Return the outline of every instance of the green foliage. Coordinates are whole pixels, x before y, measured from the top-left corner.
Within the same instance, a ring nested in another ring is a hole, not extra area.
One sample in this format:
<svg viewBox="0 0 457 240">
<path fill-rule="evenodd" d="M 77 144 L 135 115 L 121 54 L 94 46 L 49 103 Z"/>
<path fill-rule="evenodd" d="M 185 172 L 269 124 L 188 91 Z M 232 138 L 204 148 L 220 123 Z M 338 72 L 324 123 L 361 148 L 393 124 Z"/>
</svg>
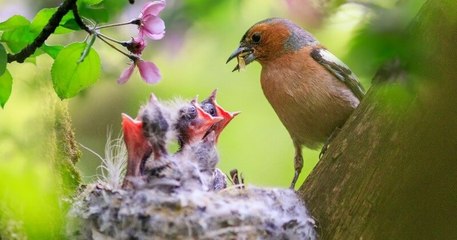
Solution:
<svg viewBox="0 0 457 240">
<path fill-rule="evenodd" d="M 54 88 L 58 96 L 62 99 L 70 98 L 78 94 L 82 90 L 88 87 L 97 81 L 100 76 L 100 67 L 101 69 L 100 59 L 97 53 L 94 49 L 91 49 L 85 58 L 81 63 L 80 60 L 82 54 L 86 48 L 87 43 L 74 43 L 67 46 L 59 52 L 52 67 L 51 72 Z"/>
<path fill-rule="evenodd" d="M 37 35 L 37 33 L 30 30 L 30 24 L 26 25 L 22 25 L 11 30 L 7 31 L 5 31 L 2 35 L 1 41 L 6 43 L 9 48 L 13 53 L 17 53 L 25 47 L 32 42 Z"/>
<path fill-rule="evenodd" d="M 44 45 L 39 48 L 46 53 L 51 57 L 54 59 L 56 58 L 58 54 L 64 47 L 65 46 L 59 45 L 55 45 L 49 46 L 51 45 L 42 44 Z"/>
<path fill-rule="evenodd" d="M 35 16 L 30 25 L 30 31 L 36 33 L 37 33 L 41 32 L 44 27 L 49 21 L 52 16 L 57 10 L 57 8 L 45 8 L 41 10 L 35 15 Z M 72 12 L 68 12 L 62 19 L 60 22 L 59 27 L 57 27 L 54 33 L 57 34 L 63 34 L 71 32 L 74 30 L 78 30 L 80 28 L 76 25 Z"/>
<path fill-rule="evenodd" d="M 31 22 L 22 16 L 16 15 L 1 23 L 0 24 L 0 31 L 3 31 L 1 41 L 6 43 L 9 48 L 13 53 L 17 53 L 33 41 L 43 29 L 57 9 L 58 8 L 46 8 L 39 11 Z M 72 32 L 79 29 L 79 27 L 74 20 L 73 14 L 69 11 L 62 19 L 59 27 L 57 27 L 54 33 L 57 34 L 63 34 Z M 59 48 L 55 48 L 43 47 L 42 51 L 38 51 L 35 56 L 42 54 L 44 50 L 47 53 L 54 58 Z"/>
<path fill-rule="evenodd" d="M 14 15 L 7 20 L 3 22 L 0 23 L 0 31 L 9 31 L 19 27 L 27 26 L 31 23 L 26 18 L 20 15 Z"/>
<path fill-rule="evenodd" d="M 1 43 L 0 46 L 0 76 L 4 73 L 6 69 L 7 59 L 7 54 L 5 49 L 3 45 Z"/>
<path fill-rule="evenodd" d="M 90 6 L 91 5 L 95 5 L 100 3 L 104 0 L 82 0 L 81 2 Z"/>
<path fill-rule="evenodd" d="M 2 109 L 9 98 L 12 88 L 12 77 L 8 70 L 7 71 L 6 69 L 2 75 L 0 75 L 0 104 Z"/>
<path fill-rule="evenodd" d="M 128 1 L 108 1 L 106 2 L 102 0 L 86 0 L 82 1 L 78 1 L 78 8 L 81 15 L 91 19 L 98 23 L 104 23 L 108 22 L 116 16 L 124 7 L 124 6 L 128 4 Z"/>
<path fill-rule="evenodd" d="M 380 66 L 394 59 L 399 59 L 403 62 L 407 62 L 414 59 L 415 47 L 409 36 L 408 27 L 412 19 L 417 13 L 425 0 L 419 0 L 417 1 L 405 1 L 392 8 L 384 8 L 378 7 L 371 9 L 373 16 L 368 22 L 362 26 L 356 34 L 353 40 L 349 55 L 355 63 L 359 71 L 363 74 L 374 74 Z"/>
</svg>

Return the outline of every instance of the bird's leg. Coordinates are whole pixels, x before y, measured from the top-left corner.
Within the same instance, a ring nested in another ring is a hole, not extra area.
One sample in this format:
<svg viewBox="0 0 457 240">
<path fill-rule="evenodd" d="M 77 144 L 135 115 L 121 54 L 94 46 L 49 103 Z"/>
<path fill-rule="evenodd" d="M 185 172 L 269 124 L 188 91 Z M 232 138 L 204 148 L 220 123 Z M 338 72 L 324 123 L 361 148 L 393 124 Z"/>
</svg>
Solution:
<svg viewBox="0 0 457 240">
<path fill-rule="evenodd" d="M 337 136 L 341 129 L 340 127 L 336 127 L 331 134 L 327 139 L 322 148 L 319 155 L 319 159 L 323 158 L 322 157 L 328 149 L 330 144 L 336 136 Z"/>
<path fill-rule="evenodd" d="M 290 189 L 294 189 L 299 176 L 303 167 L 302 147 L 302 145 L 294 141 L 295 152 L 294 165 L 295 170 L 294 177 L 291 183 L 290 188 Z"/>
</svg>

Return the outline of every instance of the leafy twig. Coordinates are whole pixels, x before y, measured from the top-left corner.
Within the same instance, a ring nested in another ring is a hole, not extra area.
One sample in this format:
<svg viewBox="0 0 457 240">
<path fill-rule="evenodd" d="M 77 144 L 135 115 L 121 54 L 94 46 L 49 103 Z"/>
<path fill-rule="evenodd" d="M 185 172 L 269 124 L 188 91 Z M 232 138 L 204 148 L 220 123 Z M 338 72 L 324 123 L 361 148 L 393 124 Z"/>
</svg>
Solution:
<svg viewBox="0 0 457 240">
<path fill-rule="evenodd" d="M 59 24 L 62 19 L 72 8 L 76 7 L 77 0 L 65 0 L 58 8 L 56 12 L 52 16 L 49 21 L 43 29 L 39 34 L 34 40 L 34 41 L 25 47 L 19 52 L 15 54 L 8 54 L 7 59 L 8 63 L 15 62 L 22 63 L 25 59 L 33 54 L 36 50 L 38 48 L 43 45 L 45 41 L 55 30 L 59 25 Z M 87 29 L 82 28 L 85 30 Z"/>
</svg>

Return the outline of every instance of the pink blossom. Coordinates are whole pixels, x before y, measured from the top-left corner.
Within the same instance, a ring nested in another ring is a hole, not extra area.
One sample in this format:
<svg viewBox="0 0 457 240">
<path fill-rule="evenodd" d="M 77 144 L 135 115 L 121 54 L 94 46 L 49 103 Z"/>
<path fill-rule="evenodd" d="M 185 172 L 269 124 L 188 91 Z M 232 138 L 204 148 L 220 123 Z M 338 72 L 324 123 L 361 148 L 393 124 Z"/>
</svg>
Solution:
<svg viewBox="0 0 457 240">
<path fill-rule="evenodd" d="M 147 4 L 143 7 L 139 16 L 140 21 L 139 26 L 139 36 L 141 37 L 146 36 L 153 40 L 157 40 L 162 39 L 165 33 L 165 24 L 163 20 L 158 16 L 160 12 L 164 9 L 165 5 L 165 1 L 161 0 L 157 0 L 159 1 L 154 1 Z"/>
<path fill-rule="evenodd" d="M 128 81 L 132 74 L 135 66 L 137 64 L 132 64 L 122 72 L 117 82 L 120 84 L 123 84 Z"/>
<path fill-rule="evenodd" d="M 132 53 L 134 54 L 141 55 L 143 51 L 147 44 L 147 42 L 142 39 L 142 38 L 138 36 L 134 38 L 129 42 L 126 42 L 124 46 Z"/>
<path fill-rule="evenodd" d="M 122 84 L 128 81 L 132 74 L 136 65 L 137 65 L 141 76 L 146 83 L 152 84 L 156 83 L 161 79 L 161 75 L 159 70 L 155 64 L 151 62 L 145 61 L 139 58 L 135 58 L 130 66 L 123 71 L 117 82 L 120 84 Z"/>
<path fill-rule="evenodd" d="M 150 84 L 152 84 L 156 83 L 161 79 L 161 75 L 159 70 L 155 64 L 154 63 L 141 60 L 140 59 L 137 63 L 140 73 L 140 74 L 144 81 Z"/>
</svg>

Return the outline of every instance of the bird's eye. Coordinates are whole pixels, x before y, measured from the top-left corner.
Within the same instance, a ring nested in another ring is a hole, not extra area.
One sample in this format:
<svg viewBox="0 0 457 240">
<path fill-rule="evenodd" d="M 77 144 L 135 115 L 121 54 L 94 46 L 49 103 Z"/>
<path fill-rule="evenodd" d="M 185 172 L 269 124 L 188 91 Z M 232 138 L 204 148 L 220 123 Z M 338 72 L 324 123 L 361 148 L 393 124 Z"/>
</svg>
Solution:
<svg viewBox="0 0 457 240">
<path fill-rule="evenodd" d="M 205 111 L 206 112 L 210 114 L 211 116 L 215 117 L 217 115 L 215 107 L 212 105 L 214 104 L 206 103 L 202 105 L 202 107 Z"/>
<path fill-rule="evenodd" d="M 259 43 L 261 39 L 260 33 L 255 33 L 251 36 L 252 42 L 257 43 Z"/>
<path fill-rule="evenodd" d="M 193 106 L 191 106 L 188 110 L 187 115 L 186 113 L 186 118 L 189 120 L 193 119 L 197 117 L 197 111 L 195 107 Z"/>
</svg>

